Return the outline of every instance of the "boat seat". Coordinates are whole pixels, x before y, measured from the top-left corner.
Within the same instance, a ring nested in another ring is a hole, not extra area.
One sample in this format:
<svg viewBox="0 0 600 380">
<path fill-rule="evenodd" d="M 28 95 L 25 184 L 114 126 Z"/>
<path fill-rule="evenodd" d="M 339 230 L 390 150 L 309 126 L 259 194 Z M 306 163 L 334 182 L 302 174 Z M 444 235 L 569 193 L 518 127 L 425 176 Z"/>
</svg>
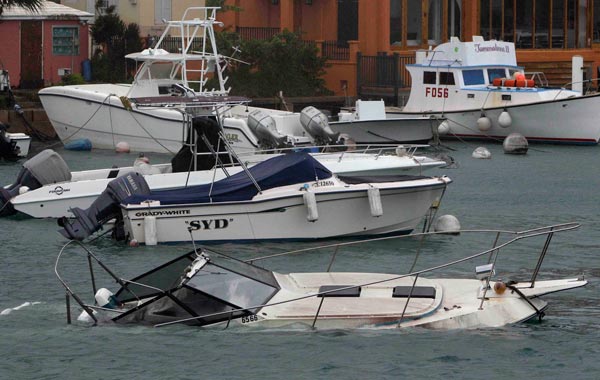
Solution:
<svg viewBox="0 0 600 380">
<path fill-rule="evenodd" d="M 359 297 L 361 292 L 361 287 L 355 287 L 347 289 L 343 289 L 353 285 L 324 285 L 319 287 L 319 293 L 325 292 L 332 291 L 332 292 L 324 294 L 319 294 L 318 297 Z M 335 290 L 340 289 L 342 290 Z"/>
<path fill-rule="evenodd" d="M 429 298 L 436 299 L 436 290 L 434 287 L 426 286 L 415 286 L 414 288 L 410 286 L 397 286 L 393 288 L 392 298 L 408 298 L 410 293 L 411 298 Z M 411 295 L 411 288 L 413 289 Z"/>
</svg>

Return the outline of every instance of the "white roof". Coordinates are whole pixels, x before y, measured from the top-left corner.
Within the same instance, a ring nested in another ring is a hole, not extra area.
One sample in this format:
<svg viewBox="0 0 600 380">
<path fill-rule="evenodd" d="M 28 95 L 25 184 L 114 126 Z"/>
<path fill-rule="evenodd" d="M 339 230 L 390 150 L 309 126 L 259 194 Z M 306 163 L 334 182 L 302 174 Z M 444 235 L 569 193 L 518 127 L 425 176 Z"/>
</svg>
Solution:
<svg viewBox="0 0 600 380">
<path fill-rule="evenodd" d="M 38 11 L 32 11 L 22 7 L 14 6 L 4 6 L 2 15 L 0 15 L 0 20 L 27 20 L 60 19 L 68 19 L 89 20 L 93 19 L 94 15 L 90 13 L 69 7 L 64 5 L 49 1 L 43 1 L 41 6 Z"/>
</svg>

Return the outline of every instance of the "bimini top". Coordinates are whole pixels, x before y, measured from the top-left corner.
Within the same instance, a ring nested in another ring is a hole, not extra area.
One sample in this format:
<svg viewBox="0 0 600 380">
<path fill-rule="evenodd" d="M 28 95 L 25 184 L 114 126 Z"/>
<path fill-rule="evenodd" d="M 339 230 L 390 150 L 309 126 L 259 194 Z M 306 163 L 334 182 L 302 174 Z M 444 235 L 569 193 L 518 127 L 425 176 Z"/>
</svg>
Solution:
<svg viewBox="0 0 600 380">
<path fill-rule="evenodd" d="M 246 172 L 242 171 L 234 175 L 211 184 L 198 185 L 185 188 L 159 191 L 152 191 L 147 195 L 133 195 L 123 200 L 122 204 L 138 204 L 147 200 L 159 201 L 163 204 L 184 204 L 241 201 L 250 200 L 257 194 L 258 190 Z M 270 159 L 253 166 L 249 171 L 262 190 L 267 190 L 272 188 L 330 178 L 333 174 L 315 159 L 307 153 L 291 153 Z"/>
<path fill-rule="evenodd" d="M 444 66 L 459 66 L 463 67 L 480 66 L 517 66 L 516 56 L 514 43 L 510 42 L 491 40 L 485 40 L 480 36 L 473 36 L 473 42 L 462 42 L 456 37 L 451 37 L 450 42 L 441 44 L 431 51 L 427 52 L 427 56 L 421 64 L 411 65 L 406 66 L 429 66 L 433 67 Z"/>
</svg>

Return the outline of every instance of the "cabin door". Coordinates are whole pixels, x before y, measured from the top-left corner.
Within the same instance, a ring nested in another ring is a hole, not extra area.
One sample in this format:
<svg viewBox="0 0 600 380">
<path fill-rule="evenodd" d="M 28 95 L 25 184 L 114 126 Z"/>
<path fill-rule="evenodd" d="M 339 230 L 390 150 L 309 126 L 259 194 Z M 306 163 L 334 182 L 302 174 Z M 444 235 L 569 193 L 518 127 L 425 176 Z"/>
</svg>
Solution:
<svg viewBox="0 0 600 380">
<path fill-rule="evenodd" d="M 21 59 L 20 88 L 43 88 L 42 61 L 42 22 L 38 21 L 21 21 Z"/>
</svg>

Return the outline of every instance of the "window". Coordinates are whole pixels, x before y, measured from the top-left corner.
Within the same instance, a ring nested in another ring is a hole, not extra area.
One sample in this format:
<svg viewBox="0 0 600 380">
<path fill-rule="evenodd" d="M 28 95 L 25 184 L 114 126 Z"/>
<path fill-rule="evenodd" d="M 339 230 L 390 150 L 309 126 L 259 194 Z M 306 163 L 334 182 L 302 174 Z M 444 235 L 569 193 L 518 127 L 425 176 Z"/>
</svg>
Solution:
<svg viewBox="0 0 600 380">
<path fill-rule="evenodd" d="M 449 40 L 451 36 L 461 37 L 461 26 L 462 0 L 390 0 L 390 44 L 393 46 L 409 46 L 436 45 Z"/>
<path fill-rule="evenodd" d="M 440 76 L 439 81 L 440 81 L 440 85 L 454 85 L 455 83 L 454 76 L 452 72 L 440 72 Z"/>
<path fill-rule="evenodd" d="M 75 26 L 71 27 L 53 27 L 52 32 L 52 50 L 54 55 L 79 55 L 79 28 Z"/>
<path fill-rule="evenodd" d="M 480 34 L 487 39 L 501 39 L 505 41 L 514 41 L 517 48 L 533 49 L 562 48 L 579 48 L 588 47 L 588 37 L 600 42 L 600 0 L 589 1 L 583 0 L 480 0 Z M 594 14 L 593 27 L 593 36 L 588 36 L 588 14 Z M 593 6 L 596 11 L 592 12 L 589 8 Z"/>
<path fill-rule="evenodd" d="M 167 21 L 172 19 L 171 14 L 171 0 L 155 0 L 155 24 L 158 25 L 163 24 L 163 20 L 167 20 Z"/>
<path fill-rule="evenodd" d="M 407 0 L 407 46 L 416 46 L 421 45 L 422 41 L 422 1 L 420 0 Z"/>
<path fill-rule="evenodd" d="M 478 85 L 483 84 L 485 83 L 484 79 L 483 70 L 463 70 L 463 78 L 464 84 L 465 86 L 474 85 Z"/>
<path fill-rule="evenodd" d="M 495 78 L 506 78 L 506 70 L 504 69 L 488 69 L 488 82 L 491 84 Z"/>
<path fill-rule="evenodd" d="M 390 41 L 391 45 L 395 45 L 402 46 L 402 0 L 390 0 Z"/>
<path fill-rule="evenodd" d="M 423 83 L 426 84 L 436 84 L 436 72 L 429 72 L 425 71 L 423 75 Z"/>
</svg>

